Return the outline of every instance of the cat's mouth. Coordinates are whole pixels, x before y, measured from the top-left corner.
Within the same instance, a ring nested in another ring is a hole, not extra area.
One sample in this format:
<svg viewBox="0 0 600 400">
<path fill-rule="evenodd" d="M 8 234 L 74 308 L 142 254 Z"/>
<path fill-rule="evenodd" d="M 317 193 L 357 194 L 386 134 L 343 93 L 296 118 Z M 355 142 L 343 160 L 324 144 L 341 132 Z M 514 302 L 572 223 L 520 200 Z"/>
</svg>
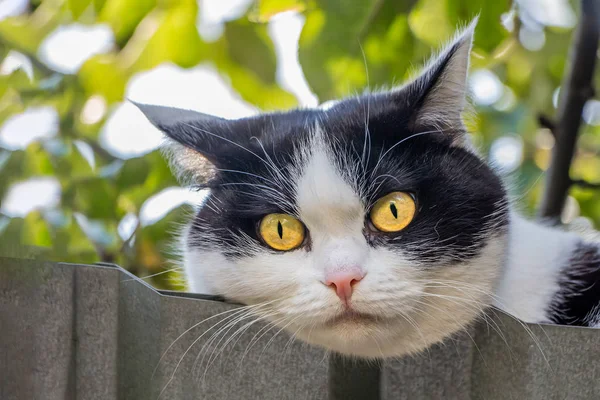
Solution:
<svg viewBox="0 0 600 400">
<path fill-rule="evenodd" d="M 370 314 L 358 312 L 350 309 L 348 309 L 343 312 L 330 319 L 325 324 L 329 326 L 334 326 L 340 324 L 346 323 L 367 324 L 373 324 L 377 322 L 378 318 L 375 316 Z"/>
</svg>

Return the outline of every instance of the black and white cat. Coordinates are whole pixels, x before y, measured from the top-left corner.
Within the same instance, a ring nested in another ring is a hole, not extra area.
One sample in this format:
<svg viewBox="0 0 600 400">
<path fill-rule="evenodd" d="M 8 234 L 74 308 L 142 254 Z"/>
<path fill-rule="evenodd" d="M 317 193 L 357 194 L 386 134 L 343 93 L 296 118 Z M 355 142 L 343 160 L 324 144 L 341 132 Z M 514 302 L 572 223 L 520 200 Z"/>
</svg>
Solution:
<svg viewBox="0 0 600 400">
<path fill-rule="evenodd" d="M 471 146 L 461 116 L 466 104 L 468 62 L 475 23 L 471 24 L 412 81 L 391 91 L 366 94 L 337 101 L 326 108 L 302 109 L 231 120 L 168 107 L 137 104 L 151 122 L 170 138 L 170 154 L 175 171 L 195 186 L 210 188 L 210 195 L 185 230 L 184 264 L 191 291 L 220 295 L 255 307 L 254 311 L 306 341 L 338 352 L 367 357 L 396 356 L 419 351 L 467 326 L 493 304 L 525 321 L 593 326 L 600 322 L 600 247 L 570 233 L 526 221 L 512 210 L 504 185 Z"/>
</svg>

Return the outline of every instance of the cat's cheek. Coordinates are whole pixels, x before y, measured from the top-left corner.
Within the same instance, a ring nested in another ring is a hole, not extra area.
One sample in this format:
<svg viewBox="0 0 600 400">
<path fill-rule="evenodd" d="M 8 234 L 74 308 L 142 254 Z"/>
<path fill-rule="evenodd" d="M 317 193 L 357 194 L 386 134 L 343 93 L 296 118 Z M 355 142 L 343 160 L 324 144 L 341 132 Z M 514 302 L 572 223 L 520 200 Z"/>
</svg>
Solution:
<svg viewBox="0 0 600 400">
<path fill-rule="evenodd" d="M 305 285 L 318 283 L 310 267 L 310 257 L 307 251 L 300 249 L 294 251 L 275 253 L 268 251 L 245 257 L 233 258 L 228 258 L 218 251 L 205 251 L 197 249 L 187 252 L 186 270 L 191 290 L 198 292 L 208 291 L 208 293 L 221 295 L 231 300 L 246 304 L 254 304 L 271 301 L 293 300 L 301 293 L 305 292 Z"/>
<path fill-rule="evenodd" d="M 208 252 L 197 249 L 188 249 L 184 251 L 183 260 L 188 290 L 194 293 L 217 295 L 221 294 L 217 283 L 223 280 L 219 278 L 220 272 L 210 268 L 213 266 L 220 265 L 226 268 L 228 263 L 225 257 L 221 254 L 217 252 Z"/>
</svg>

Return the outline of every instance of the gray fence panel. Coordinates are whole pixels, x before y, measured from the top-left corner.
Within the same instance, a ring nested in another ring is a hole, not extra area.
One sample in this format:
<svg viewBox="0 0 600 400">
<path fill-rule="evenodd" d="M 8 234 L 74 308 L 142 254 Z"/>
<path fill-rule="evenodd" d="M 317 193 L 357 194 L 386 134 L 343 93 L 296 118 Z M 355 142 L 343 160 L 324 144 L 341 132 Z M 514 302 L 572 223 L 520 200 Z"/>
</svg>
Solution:
<svg viewBox="0 0 600 400">
<path fill-rule="evenodd" d="M 162 330 L 160 342 L 162 357 L 155 378 L 160 390 L 164 389 L 161 399 L 209 399 L 213 400 L 230 399 L 325 399 L 327 391 L 327 360 L 322 351 L 299 343 L 291 343 L 289 335 L 263 323 L 253 323 L 254 318 L 248 318 L 242 309 L 231 305 L 203 300 L 163 296 L 162 301 Z M 250 348 L 252 339 L 263 336 Z"/>
<path fill-rule="evenodd" d="M 0 371 L 0 398 L 8 400 L 30 399 L 35 400 L 74 398 L 76 371 L 73 355 L 73 318 L 74 276 L 72 271 L 58 268 L 52 268 L 50 264 L 24 260 L 2 260 L 0 271 L 0 356 L 2 360 Z"/>
<path fill-rule="evenodd" d="M 377 400 L 381 398 L 381 363 L 370 360 L 364 360 L 346 357 L 336 354 L 330 355 L 329 372 L 329 400 L 344 400 L 348 399 L 367 400 Z"/>
<path fill-rule="evenodd" d="M 480 325 L 476 337 L 481 353 L 474 361 L 472 378 L 473 384 L 473 398 L 494 400 L 499 399 L 563 400 L 588 399 L 600 399 L 600 331 L 596 329 L 563 326 L 523 324 L 504 314 L 498 313 L 493 318 L 496 328 Z M 501 336 L 496 330 L 501 329 Z"/>
<path fill-rule="evenodd" d="M 600 399 L 600 332 L 596 329 L 524 324 L 500 312 L 494 312 L 482 323 L 417 356 L 384 362 L 380 373 L 367 364 L 328 356 L 323 350 L 293 341 L 287 333 L 264 322 L 250 318 L 239 306 L 183 294 L 169 295 L 161 294 L 120 268 L 107 266 L 85 266 L 0 258 L 0 400 L 123 399 L 215 400 L 244 399 L 385 399 Z"/>
<path fill-rule="evenodd" d="M 118 343 L 119 351 L 118 374 L 118 391 L 120 399 L 148 399 L 157 398 L 154 394 L 151 379 L 154 368 L 157 364 L 159 359 L 161 332 L 163 323 L 161 319 L 161 297 L 149 286 L 126 273 L 120 273 L 119 294 L 118 302 L 119 306 L 118 314 L 119 322 Z"/>
<path fill-rule="evenodd" d="M 461 400 L 470 398 L 471 386 L 471 370 L 474 347 L 472 338 L 469 334 L 463 333 L 452 338 L 414 357 L 405 357 L 399 360 L 386 362 L 383 372 L 383 390 L 385 399 L 404 400 L 420 399 L 441 400 Z"/>
<path fill-rule="evenodd" d="M 73 348 L 75 356 L 75 390 L 77 399 L 108 399 L 115 398 L 117 394 L 117 371 L 119 351 L 117 337 L 119 330 L 119 287 L 120 274 L 118 270 L 111 270 L 101 267 L 92 269 L 83 267 L 59 266 L 54 267 L 68 271 L 74 275 L 73 297 L 70 307 L 75 312 L 71 314 L 74 331 Z"/>
</svg>

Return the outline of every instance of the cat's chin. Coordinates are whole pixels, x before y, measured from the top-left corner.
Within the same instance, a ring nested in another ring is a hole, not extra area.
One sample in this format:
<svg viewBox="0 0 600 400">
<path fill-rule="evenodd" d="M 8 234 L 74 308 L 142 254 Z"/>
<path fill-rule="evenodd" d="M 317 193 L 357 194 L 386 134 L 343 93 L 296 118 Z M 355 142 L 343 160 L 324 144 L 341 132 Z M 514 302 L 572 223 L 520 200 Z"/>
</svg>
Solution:
<svg viewBox="0 0 600 400">
<path fill-rule="evenodd" d="M 307 342 L 345 355 L 370 359 L 379 359 L 416 354 L 436 343 L 440 342 L 452 334 L 464 328 L 464 325 L 445 326 L 440 330 L 417 331 L 414 326 L 402 318 L 392 318 L 384 319 L 366 314 L 349 313 L 340 315 L 318 326 L 313 326 L 309 329 L 301 329 L 295 333 L 297 337 Z"/>
<path fill-rule="evenodd" d="M 367 327 L 375 325 L 381 323 L 381 319 L 377 316 L 365 313 L 355 311 L 351 310 L 347 310 L 331 318 L 324 323 L 324 325 L 333 329 L 346 326 L 353 327 L 357 327 L 362 326 Z"/>
</svg>

